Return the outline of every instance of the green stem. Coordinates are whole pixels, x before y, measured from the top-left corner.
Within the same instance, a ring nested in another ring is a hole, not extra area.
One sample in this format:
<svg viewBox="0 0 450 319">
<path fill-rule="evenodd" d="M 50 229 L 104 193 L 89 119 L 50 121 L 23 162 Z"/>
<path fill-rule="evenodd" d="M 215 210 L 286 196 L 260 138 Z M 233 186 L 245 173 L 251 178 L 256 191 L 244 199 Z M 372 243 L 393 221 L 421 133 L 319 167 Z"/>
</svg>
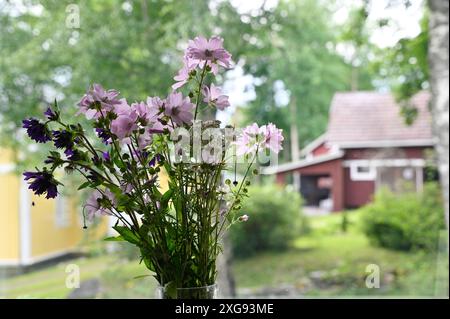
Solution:
<svg viewBox="0 0 450 319">
<path fill-rule="evenodd" d="M 207 64 L 206 61 L 202 71 L 201 76 L 199 83 L 197 97 L 195 110 L 194 121 L 197 119 L 198 107 L 199 107 L 201 91 L 203 83 L 204 80 L 207 67 Z"/>
<path fill-rule="evenodd" d="M 240 193 L 245 182 L 249 172 L 255 160 L 258 153 L 258 147 L 257 149 L 254 156 L 245 173 L 243 180 L 242 180 L 239 188 L 235 195 L 236 198 L 241 194 Z M 224 218 L 224 220 L 222 223 L 218 233 L 219 236 L 219 238 L 223 229 L 224 223 L 225 225 L 226 218 Z M 232 210 L 236 204 L 236 201 L 237 200 L 235 199 L 229 209 L 226 213 L 227 214 L 232 211 Z"/>
</svg>

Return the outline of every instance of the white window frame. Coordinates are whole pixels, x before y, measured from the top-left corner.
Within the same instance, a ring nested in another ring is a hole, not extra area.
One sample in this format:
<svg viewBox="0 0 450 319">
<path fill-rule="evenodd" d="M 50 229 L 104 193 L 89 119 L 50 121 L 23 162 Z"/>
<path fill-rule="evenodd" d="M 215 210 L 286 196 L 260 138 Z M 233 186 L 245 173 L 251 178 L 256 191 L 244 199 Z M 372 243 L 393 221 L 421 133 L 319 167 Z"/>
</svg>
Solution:
<svg viewBox="0 0 450 319">
<path fill-rule="evenodd" d="M 350 177 L 352 181 L 375 181 L 376 177 L 376 168 L 374 165 L 370 165 L 359 163 L 353 162 L 355 163 L 351 163 L 350 168 Z M 369 168 L 369 172 L 362 172 L 358 171 L 359 166 L 360 167 Z"/>
</svg>

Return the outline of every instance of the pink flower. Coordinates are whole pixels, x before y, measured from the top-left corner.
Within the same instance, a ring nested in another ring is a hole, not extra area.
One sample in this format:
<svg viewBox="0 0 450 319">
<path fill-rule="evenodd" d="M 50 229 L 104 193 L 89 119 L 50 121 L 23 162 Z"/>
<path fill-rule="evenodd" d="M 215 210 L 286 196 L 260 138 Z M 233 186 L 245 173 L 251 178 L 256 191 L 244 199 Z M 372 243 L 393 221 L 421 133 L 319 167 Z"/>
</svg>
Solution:
<svg viewBox="0 0 450 319">
<path fill-rule="evenodd" d="M 214 36 L 209 39 L 202 37 L 197 37 L 189 41 L 187 51 L 187 57 L 191 59 L 203 61 L 210 61 L 216 63 L 225 67 L 230 67 L 231 61 L 231 54 L 223 48 L 223 39 L 217 36 Z"/>
<path fill-rule="evenodd" d="M 86 118 L 90 119 L 94 118 L 97 119 L 103 115 L 106 115 L 107 112 L 112 111 L 115 106 L 121 102 L 117 98 L 119 92 L 115 90 L 111 90 L 105 91 L 102 86 L 98 84 L 94 84 L 92 88 L 83 96 L 81 100 L 78 104 L 80 108 L 77 114 L 85 114 Z"/>
<path fill-rule="evenodd" d="M 164 105 L 164 100 L 163 100 L 159 97 L 147 97 L 147 102 L 146 100 L 147 106 L 148 104 L 151 109 L 159 110 L 158 111 L 162 110 L 162 109 Z"/>
<path fill-rule="evenodd" d="M 236 155 L 240 156 L 246 154 L 250 154 L 256 152 L 259 146 L 258 139 L 259 129 L 258 124 L 254 123 L 245 128 L 240 136 L 238 136 L 236 142 L 234 143 L 237 147 Z"/>
<path fill-rule="evenodd" d="M 163 103 L 158 97 L 153 98 L 147 97 L 147 103 L 144 102 L 134 103 L 131 106 L 131 110 L 135 111 L 141 124 L 145 126 L 150 125 L 158 121 Z"/>
<path fill-rule="evenodd" d="M 183 86 L 187 83 L 189 79 L 189 75 L 190 71 L 185 64 L 182 69 L 179 70 L 177 75 L 173 78 L 176 82 L 176 83 L 172 85 L 172 89 L 175 90 Z"/>
<path fill-rule="evenodd" d="M 282 130 L 277 128 L 274 124 L 270 123 L 269 124 L 262 126 L 260 129 L 261 134 L 263 134 L 264 138 L 263 142 L 263 146 L 270 149 L 278 155 L 279 151 L 283 149 L 282 146 L 282 142 L 284 138 L 282 134 Z"/>
<path fill-rule="evenodd" d="M 132 103 L 130 107 L 131 107 L 132 111 L 134 111 L 137 115 L 139 119 L 145 122 L 147 122 L 149 115 L 150 111 L 151 111 L 149 106 L 144 102 L 139 102 L 137 103 Z"/>
<path fill-rule="evenodd" d="M 139 149 L 140 150 L 142 150 L 149 145 L 150 145 L 153 140 L 151 132 L 150 133 L 149 129 L 145 129 L 144 133 L 138 135 L 137 137 L 137 141 Z"/>
<path fill-rule="evenodd" d="M 148 97 L 146 102 L 149 108 L 148 110 L 147 117 L 148 122 L 147 126 L 150 133 L 162 133 L 167 126 L 161 123 L 161 118 L 163 115 L 163 110 L 165 103 L 165 101 L 158 97 Z"/>
<path fill-rule="evenodd" d="M 135 109 L 130 107 L 126 104 L 122 103 L 115 108 L 115 112 L 118 117 L 111 122 L 111 132 L 116 135 L 119 140 L 123 143 L 127 144 L 131 143 L 129 137 L 133 131 L 138 129 L 138 126 L 136 122 L 138 118 L 138 115 Z"/>
<path fill-rule="evenodd" d="M 217 107 L 219 110 L 223 110 L 228 107 L 230 106 L 227 95 L 222 95 L 221 89 L 218 87 L 214 86 L 212 83 L 210 87 L 205 86 L 203 89 L 204 100 L 203 101 L 207 103 Z"/>
<path fill-rule="evenodd" d="M 193 121 L 193 116 L 192 112 L 194 108 L 194 105 L 190 101 L 189 97 L 183 98 L 181 93 L 172 92 L 166 99 L 165 108 L 165 112 L 164 110 L 165 115 L 169 116 L 173 122 L 179 125 L 185 124 L 189 124 Z"/>
<path fill-rule="evenodd" d="M 127 194 L 131 194 L 134 189 L 134 186 L 130 183 L 122 183 L 124 184 L 120 185 L 120 189 L 125 193 Z"/>
<path fill-rule="evenodd" d="M 104 198 L 104 196 L 100 191 L 96 190 L 88 197 L 88 198 L 84 207 L 86 209 L 87 215 L 89 220 L 93 220 L 96 215 L 112 215 L 112 214 L 109 208 L 104 207 L 100 204 L 100 200 Z M 111 205 L 115 205 L 116 201 L 114 196 L 107 188 L 105 191 L 105 198 L 109 201 Z"/>
<path fill-rule="evenodd" d="M 183 59 L 183 65 L 182 69 L 179 70 L 177 75 L 173 78 L 177 83 L 176 83 L 172 85 L 172 89 L 175 90 L 181 87 L 187 83 L 190 77 L 190 72 L 194 70 L 197 66 L 199 62 L 199 61 L 194 60 L 189 58 L 185 55 Z"/>
<path fill-rule="evenodd" d="M 276 153 L 282 150 L 282 141 L 285 139 L 282 135 L 282 130 L 277 128 L 274 124 L 270 123 L 268 125 L 264 125 L 260 127 L 255 123 L 245 128 L 234 144 L 237 146 L 237 150 L 236 154 L 239 156 L 244 155 L 251 154 L 261 150 L 269 149 Z"/>
<path fill-rule="evenodd" d="M 129 106 L 125 98 L 123 98 L 117 101 L 120 102 L 113 106 L 115 107 L 112 110 L 115 114 L 120 115 L 129 114 L 131 110 L 130 105 Z"/>
</svg>

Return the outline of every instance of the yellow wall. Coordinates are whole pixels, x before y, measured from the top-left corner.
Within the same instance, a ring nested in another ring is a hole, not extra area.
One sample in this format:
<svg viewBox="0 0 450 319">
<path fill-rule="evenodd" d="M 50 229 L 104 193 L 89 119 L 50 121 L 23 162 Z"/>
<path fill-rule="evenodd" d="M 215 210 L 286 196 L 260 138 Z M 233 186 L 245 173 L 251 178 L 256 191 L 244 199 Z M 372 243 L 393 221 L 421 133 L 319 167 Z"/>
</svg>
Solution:
<svg viewBox="0 0 450 319">
<path fill-rule="evenodd" d="M 79 216 L 75 210 L 73 203 L 69 198 L 65 200 L 64 208 L 69 211 L 66 225 L 58 225 L 56 221 L 57 220 L 56 213 L 56 199 L 47 200 L 45 197 L 32 195 L 31 197 L 35 204 L 31 209 L 31 244 L 31 251 L 32 257 L 37 257 L 44 256 L 49 254 L 61 252 L 68 249 L 75 248 L 82 238 L 82 226 L 80 223 Z"/>
<path fill-rule="evenodd" d="M 0 164 L 6 164 L 11 163 L 13 158 L 13 154 L 12 151 L 8 150 L 7 150 L 0 148 Z"/>
<path fill-rule="evenodd" d="M 19 178 L 12 174 L 0 174 L 0 254 L 0 260 L 5 261 L 17 261 L 19 258 Z"/>
<path fill-rule="evenodd" d="M 65 208 L 68 212 L 66 225 L 57 225 L 57 199 L 48 200 L 43 196 L 35 196 L 29 189 L 29 202 L 24 204 L 29 209 L 31 234 L 30 241 L 31 260 L 40 260 L 45 257 L 67 252 L 76 248 L 84 238 L 91 242 L 99 240 L 104 237 L 109 229 L 109 223 L 107 218 L 102 218 L 96 227 L 90 227 L 89 232 L 83 230 L 81 204 L 76 198 L 65 198 Z M 20 221 L 19 217 L 20 207 L 20 192 L 22 176 L 17 175 L 13 172 L 7 172 L 0 175 L 0 261 L 18 262 L 20 258 Z M 11 164 L 13 157 L 11 152 L 0 148 L 0 164 Z M 168 189 L 166 173 L 161 173 L 160 178 L 162 193 Z"/>
<path fill-rule="evenodd" d="M 82 228 L 81 210 L 77 207 L 81 206 L 77 200 L 69 198 L 65 199 L 64 208 L 68 211 L 67 216 L 67 223 L 58 226 L 56 212 L 56 204 L 57 200 L 48 200 L 43 196 L 40 197 L 35 195 L 29 189 L 29 203 L 24 203 L 30 210 L 30 219 L 31 235 L 30 239 L 31 261 L 65 252 L 75 249 L 81 241 L 86 232 Z M 20 259 L 20 251 L 21 247 L 20 238 L 20 196 L 21 180 L 22 176 L 16 175 L 14 171 L 0 173 L 0 263 L 18 263 Z M 108 221 L 104 217 L 94 231 L 90 230 L 89 237 L 90 241 L 105 237 L 108 226 Z M 13 155 L 11 151 L 0 148 L 0 165 L 12 164 Z"/>
<path fill-rule="evenodd" d="M 19 191 L 19 179 L 12 173 L 0 173 L 0 252 L 0 260 L 13 262 L 18 260 L 19 256 Z M 12 152 L 0 148 L 0 165 L 6 165 L 11 164 Z"/>
</svg>

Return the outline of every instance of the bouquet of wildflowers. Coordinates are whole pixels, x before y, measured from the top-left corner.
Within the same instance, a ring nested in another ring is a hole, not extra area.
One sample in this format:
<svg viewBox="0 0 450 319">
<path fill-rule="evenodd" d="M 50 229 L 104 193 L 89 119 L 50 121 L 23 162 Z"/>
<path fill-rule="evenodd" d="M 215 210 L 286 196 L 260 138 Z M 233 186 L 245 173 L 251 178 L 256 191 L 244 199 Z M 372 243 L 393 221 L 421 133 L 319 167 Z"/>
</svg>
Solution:
<svg viewBox="0 0 450 319">
<path fill-rule="evenodd" d="M 231 55 L 223 47 L 223 40 L 217 36 L 209 39 L 198 37 L 190 41 L 184 57 L 184 66 L 174 78 L 173 90 L 166 98 L 150 97 L 145 101 L 130 103 L 115 90 L 105 90 L 98 84 L 94 84 L 78 103 L 79 109 L 77 114 L 85 116 L 92 124 L 92 132 L 88 132 L 81 124 L 69 124 L 64 121 L 57 103 L 45 111 L 45 121 L 32 118 L 23 121 L 23 125 L 31 139 L 39 143 L 53 142 L 55 149 L 49 152 L 43 168 L 23 174 L 35 194 L 53 198 L 58 195 L 58 187 L 63 185 L 55 178 L 55 171 L 61 167 L 67 172 L 78 172 L 86 180 L 78 188 L 92 190 L 83 208 L 84 217 L 91 219 L 98 215 L 109 215 L 118 219 L 114 227 L 119 236 L 108 240 L 126 241 L 140 248 L 142 260 L 162 287 L 183 288 L 208 286 L 214 284 L 216 279 L 216 259 L 220 251 L 220 239 L 226 229 L 234 223 L 248 220 L 248 216 L 239 214 L 241 203 L 246 195 L 252 165 L 257 159 L 258 154 L 279 153 L 283 138 L 280 131 L 272 123 L 260 127 L 254 123 L 238 133 L 233 127 L 220 128 L 220 121 L 200 121 L 198 117 L 203 109 L 210 107 L 222 110 L 230 105 L 228 97 L 210 81 L 222 68 L 231 67 Z M 235 166 L 238 158 L 248 165 L 240 181 L 223 179 L 223 171 Z M 162 177 L 167 181 L 166 186 L 161 183 Z M 185 89 L 187 96 L 179 91 Z"/>
</svg>

